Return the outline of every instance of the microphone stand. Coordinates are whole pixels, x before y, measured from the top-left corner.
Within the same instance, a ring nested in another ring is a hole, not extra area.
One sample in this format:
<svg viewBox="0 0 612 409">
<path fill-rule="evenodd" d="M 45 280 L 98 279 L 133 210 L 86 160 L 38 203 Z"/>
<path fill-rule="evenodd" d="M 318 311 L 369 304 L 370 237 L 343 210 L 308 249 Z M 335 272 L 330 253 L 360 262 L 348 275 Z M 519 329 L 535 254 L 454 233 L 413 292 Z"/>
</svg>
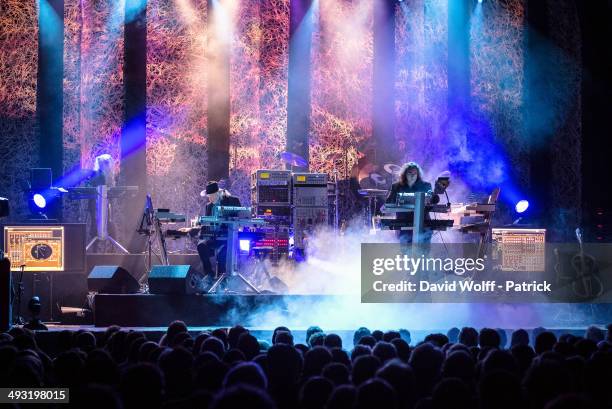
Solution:
<svg viewBox="0 0 612 409">
<path fill-rule="evenodd" d="M 13 301 L 17 303 L 17 313 L 14 322 L 17 325 L 24 325 L 25 321 L 21 315 L 21 306 L 22 294 L 24 290 L 23 281 L 23 276 L 26 265 L 23 264 L 19 266 L 20 272 L 19 280 L 17 284 L 17 293 Z"/>
<path fill-rule="evenodd" d="M 137 233 L 147 236 L 147 251 L 148 257 L 146 265 L 146 271 L 144 275 L 140 278 L 139 282 L 140 288 L 146 292 L 145 284 L 151 271 L 152 267 L 152 237 L 153 233 L 152 226 L 152 208 L 145 204 L 145 209 L 142 214 L 141 221 Z"/>
</svg>

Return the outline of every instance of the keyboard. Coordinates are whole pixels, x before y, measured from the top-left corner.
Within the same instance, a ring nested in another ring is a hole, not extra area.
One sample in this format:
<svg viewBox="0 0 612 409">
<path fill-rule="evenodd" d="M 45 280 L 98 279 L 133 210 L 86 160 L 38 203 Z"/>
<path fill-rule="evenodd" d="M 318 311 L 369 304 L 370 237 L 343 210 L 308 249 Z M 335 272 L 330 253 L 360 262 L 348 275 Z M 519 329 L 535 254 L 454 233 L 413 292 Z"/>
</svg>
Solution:
<svg viewBox="0 0 612 409">
<path fill-rule="evenodd" d="M 226 218 L 241 218 L 243 219 L 250 218 L 252 214 L 251 207 L 235 206 L 213 206 L 213 217 L 217 217 L 221 219 Z"/>
<path fill-rule="evenodd" d="M 412 230 L 413 226 L 411 222 L 404 220 L 398 219 L 380 219 L 380 223 L 381 229 L 388 230 Z M 453 220 L 425 220 L 424 223 L 425 228 L 428 228 L 432 230 L 445 230 L 453 226 Z"/>
<path fill-rule="evenodd" d="M 495 212 L 496 208 L 496 204 L 480 203 L 472 203 L 474 204 L 469 204 L 465 206 L 465 211 L 467 212 L 486 213 L 490 213 Z"/>
<path fill-rule="evenodd" d="M 95 199 L 97 196 L 97 187 L 70 187 L 72 188 L 67 188 L 68 192 L 68 198 L 74 200 L 91 199 Z M 117 198 L 129 195 L 133 197 L 137 191 L 138 193 L 139 187 L 137 186 L 117 186 L 113 187 L 108 187 L 108 198 Z"/>
<path fill-rule="evenodd" d="M 405 213 L 414 212 L 415 206 L 410 204 L 406 205 L 398 205 L 390 203 L 385 204 L 383 213 Z M 425 206 L 425 212 L 442 213 L 448 213 L 452 210 L 445 204 L 440 205 L 436 204 L 437 205 L 429 205 Z"/>
<path fill-rule="evenodd" d="M 186 216 L 183 214 L 174 213 L 169 211 L 159 211 L 159 209 L 156 213 L 156 216 L 161 223 L 182 223 L 186 221 Z"/>
<path fill-rule="evenodd" d="M 231 224 L 244 226 L 249 225 L 262 225 L 266 223 L 265 219 L 257 218 L 243 218 L 245 219 L 238 218 L 234 219 L 217 217 L 218 216 L 200 216 L 198 219 L 198 224 L 203 226 L 225 224 Z"/>
<path fill-rule="evenodd" d="M 414 212 L 416 206 L 412 205 L 397 205 L 392 203 L 388 203 L 383 206 L 385 207 L 381 209 L 381 212 L 385 214 L 396 213 L 405 213 Z"/>
</svg>

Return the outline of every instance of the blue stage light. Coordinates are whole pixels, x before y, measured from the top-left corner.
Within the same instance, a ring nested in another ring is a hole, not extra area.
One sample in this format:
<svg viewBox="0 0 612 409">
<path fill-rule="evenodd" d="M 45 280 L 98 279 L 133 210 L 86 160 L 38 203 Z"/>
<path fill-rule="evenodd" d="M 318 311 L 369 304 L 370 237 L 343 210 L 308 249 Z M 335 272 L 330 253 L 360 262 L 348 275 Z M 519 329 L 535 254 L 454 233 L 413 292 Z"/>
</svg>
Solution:
<svg viewBox="0 0 612 409">
<path fill-rule="evenodd" d="M 32 199 L 34 203 L 39 209 L 43 209 L 46 207 L 47 203 L 45 197 L 41 194 L 38 193 L 33 195 Z"/>
<path fill-rule="evenodd" d="M 478 3 L 481 4 L 483 3 L 483 0 L 478 0 Z"/>
<path fill-rule="evenodd" d="M 249 252 L 250 250 L 250 239 L 240 239 L 239 241 L 239 245 L 240 251 L 245 252 Z"/>
<path fill-rule="evenodd" d="M 516 203 L 515 208 L 516 212 L 520 214 L 520 213 L 524 213 L 528 208 L 529 206 L 529 202 L 526 200 L 521 200 Z"/>
</svg>

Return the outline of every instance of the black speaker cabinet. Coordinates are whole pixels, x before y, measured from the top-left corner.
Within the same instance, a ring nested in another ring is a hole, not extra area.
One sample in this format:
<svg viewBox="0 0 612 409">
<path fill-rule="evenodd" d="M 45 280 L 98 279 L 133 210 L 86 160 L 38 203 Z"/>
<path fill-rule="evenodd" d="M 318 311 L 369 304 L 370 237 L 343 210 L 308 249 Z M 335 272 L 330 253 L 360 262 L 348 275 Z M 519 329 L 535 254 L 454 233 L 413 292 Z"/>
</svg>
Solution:
<svg viewBox="0 0 612 409">
<path fill-rule="evenodd" d="M 200 281 L 190 265 L 172 265 L 168 266 L 160 265 L 153 266 L 148 278 L 149 290 L 150 294 L 194 294 L 198 291 Z"/>
<path fill-rule="evenodd" d="M 139 283 L 127 270 L 119 266 L 113 265 L 115 266 L 95 266 L 91 271 L 87 279 L 87 283 L 89 291 L 95 291 L 99 293 L 114 294 L 121 294 L 136 293 L 139 289 Z"/>
<path fill-rule="evenodd" d="M 7 330 L 11 327 L 12 314 L 11 309 L 11 280 L 10 263 L 7 258 L 0 259 L 0 332 L 3 332 Z"/>
</svg>

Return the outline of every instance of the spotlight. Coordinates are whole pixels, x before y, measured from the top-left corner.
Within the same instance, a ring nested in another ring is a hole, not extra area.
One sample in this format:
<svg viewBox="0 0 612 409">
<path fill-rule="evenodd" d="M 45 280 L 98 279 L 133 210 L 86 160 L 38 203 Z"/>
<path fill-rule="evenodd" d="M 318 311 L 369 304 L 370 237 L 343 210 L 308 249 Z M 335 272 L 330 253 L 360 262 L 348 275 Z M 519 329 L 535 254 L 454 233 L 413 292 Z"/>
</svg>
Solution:
<svg viewBox="0 0 612 409">
<path fill-rule="evenodd" d="M 32 199 L 35 205 L 36 206 L 40 209 L 44 209 L 46 207 L 47 203 L 47 202 L 45 198 L 42 194 L 38 193 L 37 193 L 33 195 Z"/>
<path fill-rule="evenodd" d="M 50 203 L 55 192 L 52 187 L 52 172 L 50 168 L 30 168 L 30 177 L 28 189 L 25 193 L 25 197 L 28 202 L 28 206 L 33 219 L 48 219 L 47 214 L 46 214 L 50 209 Z"/>
<path fill-rule="evenodd" d="M 478 0 L 478 3 L 481 4 L 483 3 L 483 0 Z"/>
<path fill-rule="evenodd" d="M 55 214 L 58 202 L 58 200 L 63 193 L 61 188 L 51 188 L 43 191 L 32 191 L 26 192 L 26 198 L 30 212 L 30 218 L 33 220 L 40 220 L 44 219 L 49 220 Z"/>
<path fill-rule="evenodd" d="M 521 200 L 515 204 L 515 211 L 519 214 L 523 213 L 527 210 L 529 206 L 529 202 L 526 200 Z"/>
<path fill-rule="evenodd" d="M 49 199 L 43 192 L 39 193 L 29 192 L 28 195 L 29 197 L 27 201 L 30 212 L 30 219 L 37 220 L 48 219 L 47 213 L 48 209 Z"/>
<path fill-rule="evenodd" d="M 517 225 L 520 223 L 524 224 L 525 222 L 524 220 L 526 216 L 526 212 L 529 206 L 529 202 L 527 200 L 523 199 L 519 201 L 515 204 L 516 221 L 515 219 L 512 224 L 513 225 Z"/>
<path fill-rule="evenodd" d="M 239 245 L 240 251 L 245 252 L 249 252 L 250 250 L 250 239 L 240 239 L 239 241 Z"/>
</svg>

